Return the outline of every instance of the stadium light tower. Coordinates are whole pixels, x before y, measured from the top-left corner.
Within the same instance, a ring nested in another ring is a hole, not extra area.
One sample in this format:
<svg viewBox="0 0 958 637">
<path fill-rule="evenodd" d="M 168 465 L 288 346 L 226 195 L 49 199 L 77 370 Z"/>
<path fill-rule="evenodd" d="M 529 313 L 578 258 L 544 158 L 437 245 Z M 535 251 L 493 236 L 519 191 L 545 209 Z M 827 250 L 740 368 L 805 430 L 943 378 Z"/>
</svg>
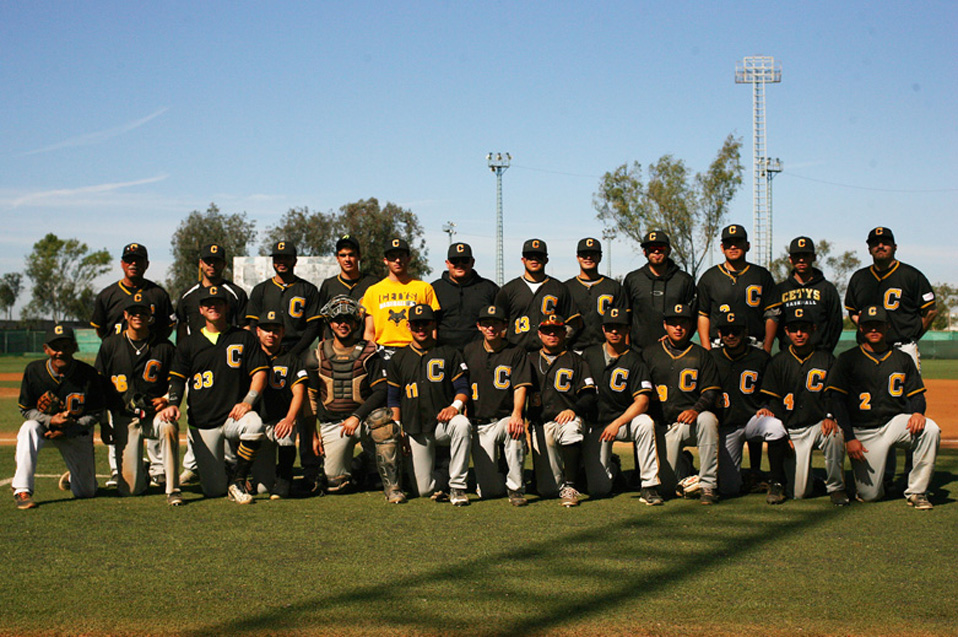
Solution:
<svg viewBox="0 0 958 637">
<path fill-rule="evenodd" d="M 452 245 L 453 241 L 453 237 L 456 233 L 456 224 L 450 221 L 444 224 L 442 228 L 443 232 L 447 233 L 449 237 L 449 244 Z"/>
<path fill-rule="evenodd" d="M 505 170 L 509 168 L 512 156 L 508 153 L 503 154 L 499 153 L 494 154 L 490 152 L 486 157 L 489 168 L 496 175 L 497 181 L 497 224 L 496 233 L 497 249 L 496 272 L 496 284 L 502 287 L 504 280 L 503 253 L 503 221 L 502 198 L 502 176 Z"/>
<path fill-rule="evenodd" d="M 748 56 L 736 65 L 735 82 L 752 84 L 753 90 L 753 236 L 751 241 L 753 248 L 753 261 L 765 267 L 769 267 L 772 256 L 771 181 L 775 173 L 781 172 L 781 162 L 777 159 L 769 159 L 766 152 L 765 83 L 779 83 L 781 79 L 781 68 L 771 56 Z"/>
</svg>

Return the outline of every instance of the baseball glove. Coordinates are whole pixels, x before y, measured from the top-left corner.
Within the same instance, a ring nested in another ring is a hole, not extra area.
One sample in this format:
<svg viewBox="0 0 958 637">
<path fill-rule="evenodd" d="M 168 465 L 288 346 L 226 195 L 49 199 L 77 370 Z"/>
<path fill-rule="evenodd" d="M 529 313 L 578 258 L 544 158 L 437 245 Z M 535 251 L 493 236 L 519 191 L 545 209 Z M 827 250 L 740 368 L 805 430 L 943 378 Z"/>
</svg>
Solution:
<svg viewBox="0 0 958 637">
<path fill-rule="evenodd" d="M 53 392 L 48 390 L 37 400 L 36 410 L 48 415 L 53 415 L 62 411 L 63 411 L 63 405 L 61 400 Z"/>
</svg>

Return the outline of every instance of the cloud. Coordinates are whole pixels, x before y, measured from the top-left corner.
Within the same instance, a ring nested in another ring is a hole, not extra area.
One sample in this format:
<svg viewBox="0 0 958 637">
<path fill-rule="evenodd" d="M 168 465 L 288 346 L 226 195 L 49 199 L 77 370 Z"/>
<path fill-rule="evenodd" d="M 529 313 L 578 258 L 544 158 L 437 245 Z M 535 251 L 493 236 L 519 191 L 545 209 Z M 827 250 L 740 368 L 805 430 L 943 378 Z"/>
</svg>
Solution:
<svg viewBox="0 0 958 637">
<path fill-rule="evenodd" d="M 164 107 L 143 118 L 109 129 L 77 136 L 55 144 L 26 152 L 24 156 L 49 152 L 61 149 L 96 144 L 129 132 L 138 128 L 168 111 L 169 107 Z"/>
<path fill-rule="evenodd" d="M 71 189 L 62 189 L 36 192 L 21 196 L 10 203 L 11 208 L 17 208 L 24 204 L 37 205 L 52 200 L 60 200 L 83 195 L 111 192 L 124 188 L 159 182 L 168 178 L 167 173 L 152 177 L 133 181 L 101 184 Z"/>
</svg>

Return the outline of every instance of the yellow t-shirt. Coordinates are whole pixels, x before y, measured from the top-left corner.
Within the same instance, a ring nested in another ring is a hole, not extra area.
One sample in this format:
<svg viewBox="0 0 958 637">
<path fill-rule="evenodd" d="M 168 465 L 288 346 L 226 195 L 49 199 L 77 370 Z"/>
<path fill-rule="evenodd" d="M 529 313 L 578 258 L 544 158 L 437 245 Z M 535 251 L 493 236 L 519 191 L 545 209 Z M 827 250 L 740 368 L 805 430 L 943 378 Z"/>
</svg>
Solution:
<svg viewBox="0 0 958 637">
<path fill-rule="evenodd" d="M 375 340 L 377 344 L 392 347 L 400 347 L 408 345 L 412 339 L 408 329 L 408 308 L 420 303 L 429 304 L 435 311 L 440 308 L 435 292 L 430 284 L 420 280 L 411 280 L 405 284 L 385 278 L 367 289 L 363 296 L 361 303 L 373 320 L 375 329 Z"/>
</svg>

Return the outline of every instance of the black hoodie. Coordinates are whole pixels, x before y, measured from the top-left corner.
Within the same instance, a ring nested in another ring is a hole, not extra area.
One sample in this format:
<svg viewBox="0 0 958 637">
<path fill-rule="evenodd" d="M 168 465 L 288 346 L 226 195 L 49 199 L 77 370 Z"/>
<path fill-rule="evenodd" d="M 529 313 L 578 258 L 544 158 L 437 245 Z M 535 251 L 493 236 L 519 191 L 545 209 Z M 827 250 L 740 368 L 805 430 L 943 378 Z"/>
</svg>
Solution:
<svg viewBox="0 0 958 637">
<path fill-rule="evenodd" d="M 440 279 L 433 282 L 432 285 L 441 308 L 438 318 L 438 335 L 437 340 L 439 345 L 452 345 L 461 352 L 467 343 L 482 337 L 476 326 L 479 314 L 482 309 L 493 304 L 499 288 L 495 283 L 482 277 L 473 270 L 463 283 L 454 282 L 448 271 L 443 273 Z"/>
<path fill-rule="evenodd" d="M 631 337 L 633 347 L 643 348 L 658 341 L 665 333 L 663 325 L 663 309 L 678 304 L 691 305 L 695 311 L 696 287 L 693 278 L 678 267 L 672 259 L 668 259 L 665 272 L 662 276 L 657 276 L 648 264 L 628 274 L 622 284 L 628 298 L 631 309 Z"/>
</svg>

